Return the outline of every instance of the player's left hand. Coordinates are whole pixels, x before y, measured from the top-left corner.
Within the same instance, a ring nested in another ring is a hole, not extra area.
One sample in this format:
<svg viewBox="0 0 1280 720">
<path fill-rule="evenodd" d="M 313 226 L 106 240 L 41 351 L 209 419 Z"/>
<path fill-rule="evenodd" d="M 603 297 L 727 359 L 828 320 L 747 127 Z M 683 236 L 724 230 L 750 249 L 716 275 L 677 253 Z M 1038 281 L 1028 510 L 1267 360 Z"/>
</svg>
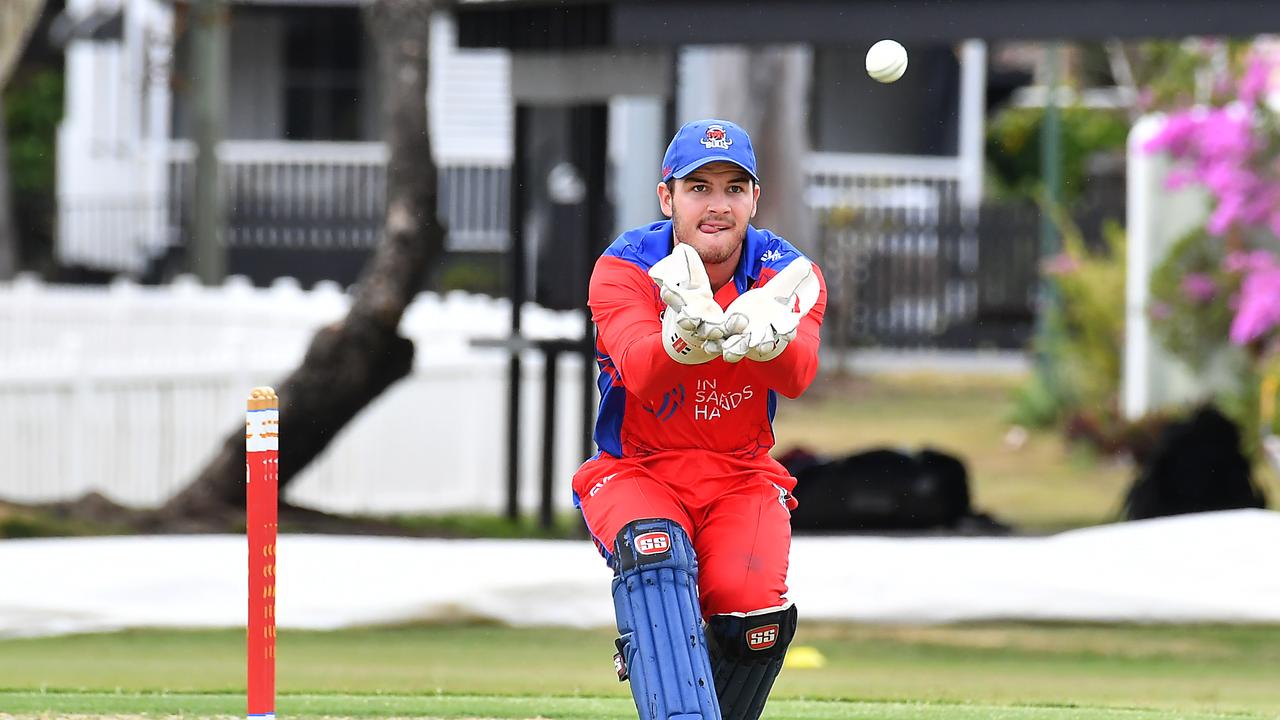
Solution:
<svg viewBox="0 0 1280 720">
<path fill-rule="evenodd" d="M 725 311 L 727 325 L 738 327 L 745 325 L 745 329 L 726 338 L 722 343 L 722 357 L 729 362 L 737 362 L 745 357 L 758 362 L 766 362 L 779 356 L 796 336 L 800 321 L 816 303 L 820 290 L 818 280 L 810 262 L 804 258 L 797 258 L 762 286 L 748 291 L 733 301 Z"/>
<path fill-rule="evenodd" d="M 726 314 L 715 301 L 709 277 L 698 253 L 692 246 L 678 242 L 670 254 L 653 265 L 649 273 L 659 288 L 662 301 L 668 306 L 670 314 L 679 328 L 686 332 L 701 345 L 706 345 L 708 352 L 719 353 L 721 339 L 733 332 L 741 332 L 745 324 L 725 325 Z"/>
</svg>

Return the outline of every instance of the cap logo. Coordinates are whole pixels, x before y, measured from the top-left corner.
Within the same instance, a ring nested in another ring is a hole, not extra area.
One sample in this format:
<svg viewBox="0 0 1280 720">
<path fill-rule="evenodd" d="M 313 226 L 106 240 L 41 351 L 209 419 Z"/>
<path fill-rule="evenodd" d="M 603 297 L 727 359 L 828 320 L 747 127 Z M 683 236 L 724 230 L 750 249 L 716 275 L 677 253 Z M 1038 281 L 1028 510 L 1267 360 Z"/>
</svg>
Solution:
<svg viewBox="0 0 1280 720">
<path fill-rule="evenodd" d="M 705 133 L 705 137 L 699 141 L 708 149 L 721 149 L 728 150 L 734 141 L 727 138 L 725 131 L 722 125 L 714 124 L 708 127 Z"/>
</svg>

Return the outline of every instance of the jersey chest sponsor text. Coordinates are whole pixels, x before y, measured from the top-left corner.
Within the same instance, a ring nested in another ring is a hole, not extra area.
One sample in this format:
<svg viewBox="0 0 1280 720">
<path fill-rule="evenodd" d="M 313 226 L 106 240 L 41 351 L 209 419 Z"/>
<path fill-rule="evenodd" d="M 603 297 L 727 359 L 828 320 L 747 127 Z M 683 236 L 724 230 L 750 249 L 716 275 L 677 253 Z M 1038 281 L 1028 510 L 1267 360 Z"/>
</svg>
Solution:
<svg viewBox="0 0 1280 720">
<path fill-rule="evenodd" d="M 754 397 L 755 393 L 751 385 L 747 384 L 734 388 L 727 387 L 727 383 L 723 383 L 718 379 L 698 379 L 696 385 L 692 407 L 694 420 L 708 421 L 718 419 L 736 409 L 744 402 Z"/>
</svg>

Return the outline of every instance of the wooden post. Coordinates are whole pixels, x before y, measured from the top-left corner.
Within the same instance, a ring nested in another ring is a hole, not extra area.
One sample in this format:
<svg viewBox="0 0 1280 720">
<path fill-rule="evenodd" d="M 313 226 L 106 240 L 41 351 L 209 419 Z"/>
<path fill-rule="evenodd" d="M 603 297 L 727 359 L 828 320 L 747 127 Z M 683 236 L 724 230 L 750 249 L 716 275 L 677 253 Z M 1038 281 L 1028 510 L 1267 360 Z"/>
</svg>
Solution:
<svg viewBox="0 0 1280 720">
<path fill-rule="evenodd" d="M 218 147 L 223 138 L 225 127 L 227 56 L 229 9 L 223 0 L 199 0 L 192 4 L 191 45 L 194 73 L 193 120 L 196 149 L 193 212 L 194 228 L 187 248 L 188 266 L 205 285 L 221 285 L 226 273 L 226 261 L 222 238 L 225 220 L 219 173 Z"/>
</svg>

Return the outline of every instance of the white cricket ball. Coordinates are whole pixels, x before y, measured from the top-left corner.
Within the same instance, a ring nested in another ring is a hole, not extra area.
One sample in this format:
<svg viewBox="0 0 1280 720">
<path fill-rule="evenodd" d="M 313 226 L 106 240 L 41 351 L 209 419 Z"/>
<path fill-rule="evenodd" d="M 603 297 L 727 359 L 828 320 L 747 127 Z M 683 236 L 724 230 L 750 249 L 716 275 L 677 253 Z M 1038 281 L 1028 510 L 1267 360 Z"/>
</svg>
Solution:
<svg viewBox="0 0 1280 720">
<path fill-rule="evenodd" d="M 868 50 L 865 61 L 866 69 L 870 77 L 882 83 L 891 83 L 901 78 L 907 69 L 908 61 L 907 50 L 899 43 L 890 39 L 885 39 L 877 42 Z"/>
</svg>

